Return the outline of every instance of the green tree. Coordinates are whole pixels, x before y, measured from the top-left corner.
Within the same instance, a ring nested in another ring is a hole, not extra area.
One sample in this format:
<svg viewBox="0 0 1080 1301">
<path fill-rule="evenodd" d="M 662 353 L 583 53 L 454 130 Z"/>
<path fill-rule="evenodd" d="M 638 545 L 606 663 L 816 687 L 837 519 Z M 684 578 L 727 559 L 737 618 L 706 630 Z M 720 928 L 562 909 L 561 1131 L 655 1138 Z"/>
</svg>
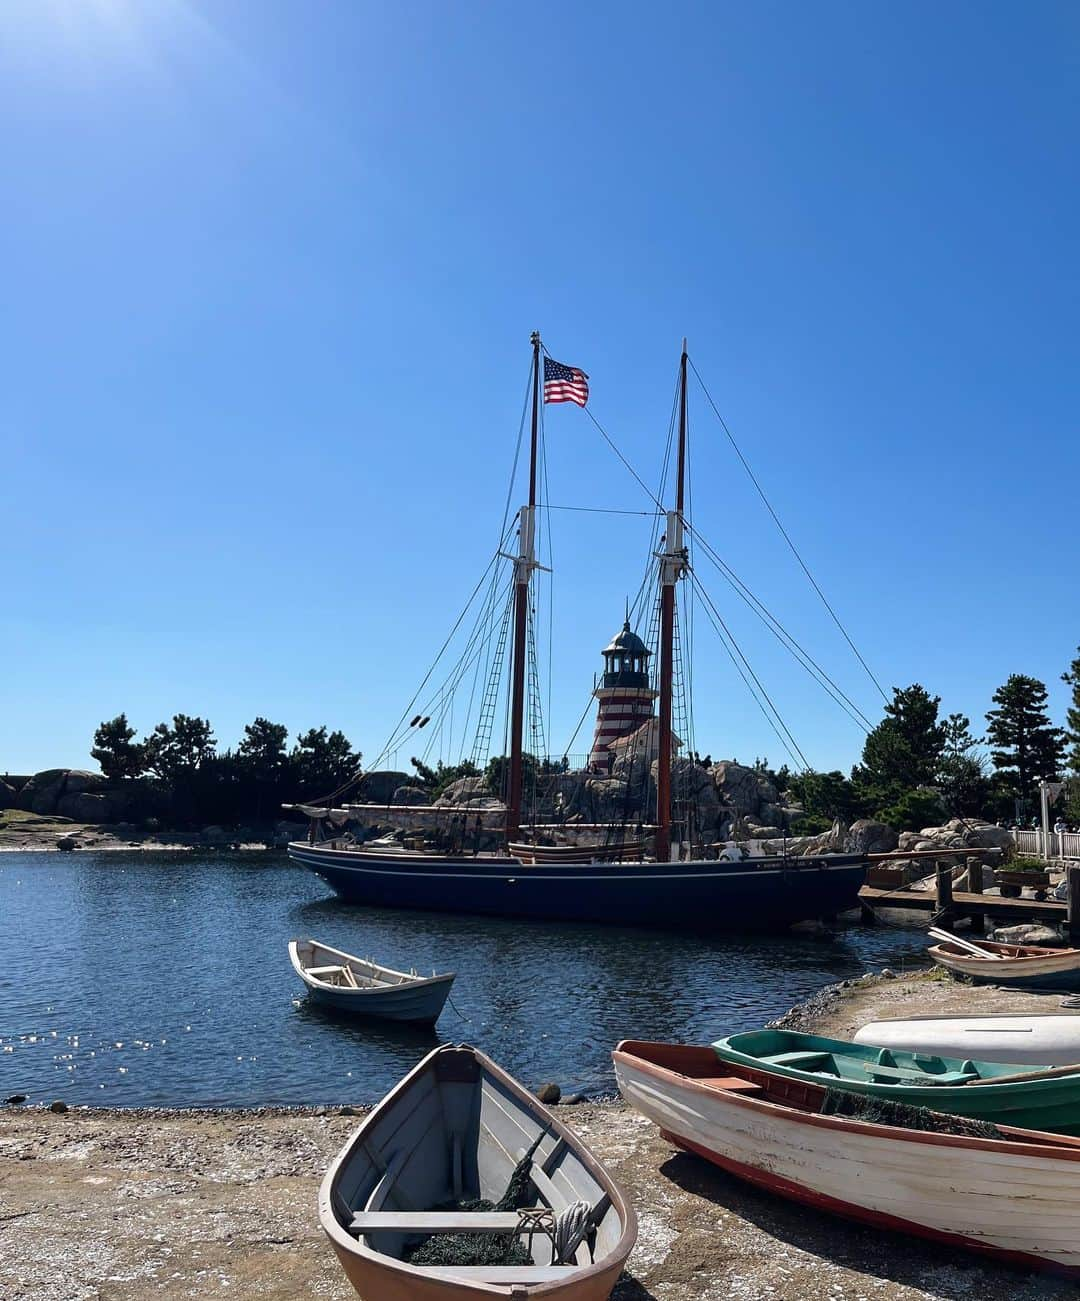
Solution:
<svg viewBox="0 0 1080 1301">
<path fill-rule="evenodd" d="M 468 759 L 458 764 L 449 765 L 440 760 L 433 769 L 418 758 L 412 757 L 410 761 L 416 771 L 418 784 L 435 800 L 452 784 L 463 777 L 479 776 L 479 769 Z"/>
<path fill-rule="evenodd" d="M 144 746 L 134 741 L 135 731 L 129 724 L 125 712 L 112 719 L 101 723 L 94 734 L 91 756 L 99 765 L 104 775 L 111 780 L 128 780 L 141 776 L 146 769 L 146 754 Z"/>
<path fill-rule="evenodd" d="M 209 721 L 198 717 L 175 714 L 171 726 L 160 722 L 144 742 L 147 769 L 166 783 L 173 783 L 182 775 L 190 775 L 215 756 L 216 742 Z"/>
<path fill-rule="evenodd" d="M 281 780 L 287 765 L 286 741 L 289 732 L 285 725 L 273 723 L 262 717 L 257 717 L 253 722 L 245 726 L 244 733 L 237 749 L 240 762 L 255 780 L 269 784 L 275 783 Z"/>
<path fill-rule="evenodd" d="M 937 776 L 946 742 L 946 730 L 938 718 L 940 697 L 933 697 L 918 683 L 903 689 L 894 688 L 893 700 L 885 706 L 885 718 L 868 735 L 862 752 L 862 766 L 858 773 L 859 783 L 865 787 L 871 802 L 891 803 L 917 787 L 930 785 Z"/>
<path fill-rule="evenodd" d="M 937 782 L 946 809 L 955 816 L 976 816 L 985 811 L 991 790 L 985 757 L 979 751 L 983 739 L 972 736 L 970 719 L 959 713 L 949 714 L 943 725 L 945 738 Z"/>
<path fill-rule="evenodd" d="M 1014 796 L 1026 800 L 1037 780 L 1056 776 L 1062 764 L 1064 733 L 1051 725 L 1046 709 L 1047 689 L 1043 683 L 1025 675 L 1013 674 L 995 693 L 992 699 L 997 708 L 988 712 L 988 739 L 994 748 L 991 757 L 999 782 Z"/>
<path fill-rule="evenodd" d="M 787 788 L 804 810 L 804 817 L 799 820 L 799 832 L 808 832 L 828 829 L 837 818 L 849 823 L 862 814 L 860 795 L 854 784 L 839 771 L 823 772 L 809 771 L 789 776 Z"/>
<path fill-rule="evenodd" d="M 301 734 L 289 756 L 289 765 L 293 781 L 301 799 L 310 801 L 319 799 L 329 794 L 357 775 L 360 767 L 361 755 L 353 750 L 349 741 L 341 731 L 329 732 L 325 725 Z"/>
<path fill-rule="evenodd" d="M 1072 688 L 1071 701 L 1066 714 L 1066 722 L 1067 726 L 1066 739 L 1069 745 L 1066 761 L 1069 771 L 1080 776 L 1080 647 L 1078 647 L 1078 656 L 1071 663 L 1069 670 L 1062 675 L 1062 681 Z"/>
</svg>

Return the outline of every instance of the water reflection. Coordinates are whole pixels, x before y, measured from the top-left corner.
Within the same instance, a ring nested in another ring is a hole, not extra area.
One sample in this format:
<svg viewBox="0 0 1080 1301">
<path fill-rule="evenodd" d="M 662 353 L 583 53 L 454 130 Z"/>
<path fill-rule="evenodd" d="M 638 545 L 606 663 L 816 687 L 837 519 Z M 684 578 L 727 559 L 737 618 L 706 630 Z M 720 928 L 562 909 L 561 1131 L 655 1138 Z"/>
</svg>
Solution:
<svg viewBox="0 0 1080 1301">
<path fill-rule="evenodd" d="M 34 1100 L 62 1096 L 70 1103 L 197 1105 L 373 1101 L 438 1042 L 467 1040 L 483 1048 L 527 1084 L 554 1078 L 566 1089 L 611 1092 L 610 1048 L 622 1036 L 699 1040 L 762 1024 L 823 983 L 921 955 L 922 932 L 850 929 L 831 937 L 715 937 L 363 908 L 340 904 L 321 881 L 278 856 L 89 854 L 0 855 L 0 945 L 7 958 L 0 980 L 0 1095 L 26 1091 Z M 305 935 L 406 970 L 459 973 L 436 1031 L 343 1019 L 309 1003 L 287 959 L 287 941 Z"/>
</svg>

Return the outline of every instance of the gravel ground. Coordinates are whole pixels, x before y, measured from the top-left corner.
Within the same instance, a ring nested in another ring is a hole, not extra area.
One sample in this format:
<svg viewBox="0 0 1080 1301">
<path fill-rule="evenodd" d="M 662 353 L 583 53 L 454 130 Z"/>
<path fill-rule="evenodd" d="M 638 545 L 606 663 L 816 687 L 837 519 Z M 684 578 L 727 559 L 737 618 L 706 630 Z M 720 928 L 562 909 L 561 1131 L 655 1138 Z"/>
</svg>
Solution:
<svg viewBox="0 0 1080 1301">
<path fill-rule="evenodd" d="M 358 1121 L 335 1110 L 157 1111 L 75 1109 L 65 1114 L 12 1107 L 0 1111 L 0 1297 L 5 1301 L 125 1301 L 136 1298 L 349 1298 L 353 1296 L 318 1226 L 315 1195 L 322 1172 Z M 918 1298 L 1020 1301 L 1074 1297 L 1077 1290 L 1063 1283 L 985 1265 L 965 1255 L 844 1223 L 750 1189 L 706 1163 L 672 1149 L 647 1122 L 614 1101 L 565 1108 L 563 1115 L 624 1184 L 638 1209 L 641 1237 L 614 1301 L 693 1301 L 731 1299 L 782 1301 L 914 1301 Z M 815 1029 L 849 1030 L 861 1020 L 910 1007 L 986 1009 L 992 992 L 914 978 L 847 985 L 812 1003 Z"/>
</svg>

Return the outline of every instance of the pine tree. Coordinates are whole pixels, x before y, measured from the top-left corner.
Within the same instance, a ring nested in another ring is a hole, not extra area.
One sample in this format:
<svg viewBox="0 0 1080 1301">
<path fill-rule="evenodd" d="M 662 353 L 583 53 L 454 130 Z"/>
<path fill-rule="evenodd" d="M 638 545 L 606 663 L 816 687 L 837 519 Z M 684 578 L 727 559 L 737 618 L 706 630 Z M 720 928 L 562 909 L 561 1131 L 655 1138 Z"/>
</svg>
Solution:
<svg viewBox="0 0 1080 1301">
<path fill-rule="evenodd" d="M 1049 693 L 1043 683 L 1026 675 L 1014 674 L 994 693 L 993 701 L 998 708 L 987 712 L 988 739 L 993 747 L 991 757 L 1000 783 L 1016 797 L 1027 799 L 1038 779 L 1055 777 L 1061 768 L 1064 746 L 1064 732 L 1052 726 L 1045 707 Z"/>
<path fill-rule="evenodd" d="M 938 721 L 940 697 L 933 697 L 918 683 L 904 689 L 894 688 L 894 698 L 885 707 L 885 719 L 866 737 L 858 779 L 881 800 L 890 802 L 917 787 L 931 784 L 937 776 L 946 741 L 946 727 Z"/>
<path fill-rule="evenodd" d="M 140 777 L 146 768 L 145 746 L 134 742 L 135 730 L 130 726 L 124 712 L 112 719 L 101 723 L 94 734 L 91 756 L 99 765 L 104 775 L 109 779 L 122 780 Z"/>
<path fill-rule="evenodd" d="M 938 773 L 937 782 L 947 809 L 952 815 L 967 816 L 983 814 L 991 791 L 985 756 L 978 751 L 983 739 L 972 736 L 970 719 L 958 712 L 948 716 L 944 724 L 945 742 Z"/>
<path fill-rule="evenodd" d="M 1067 767 L 1072 773 L 1080 775 L 1080 647 L 1078 647 L 1078 656 L 1072 661 L 1069 671 L 1062 675 L 1062 681 L 1072 687 L 1071 703 L 1066 714 L 1067 731 L 1066 739 L 1070 746 L 1066 759 Z"/>
</svg>

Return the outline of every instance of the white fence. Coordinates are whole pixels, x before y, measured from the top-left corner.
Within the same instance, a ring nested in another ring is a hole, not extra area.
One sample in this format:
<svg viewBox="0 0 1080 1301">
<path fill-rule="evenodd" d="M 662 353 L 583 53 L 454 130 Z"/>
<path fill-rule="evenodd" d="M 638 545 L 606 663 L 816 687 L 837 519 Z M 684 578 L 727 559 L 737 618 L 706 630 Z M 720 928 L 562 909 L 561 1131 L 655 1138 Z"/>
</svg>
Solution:
<svg viewBox="0 0 1080 1301">
<path fill-rule="evenodd" d="M 1041 830 L 1018 830 L 1012 832 L 1019 854 L 1030 854 L 1049 859 L 1080 859 L 1080 832 L 1045 833 Z M 1044 835 L 1049 843 L 1044 847 Z"/>
</svg>

